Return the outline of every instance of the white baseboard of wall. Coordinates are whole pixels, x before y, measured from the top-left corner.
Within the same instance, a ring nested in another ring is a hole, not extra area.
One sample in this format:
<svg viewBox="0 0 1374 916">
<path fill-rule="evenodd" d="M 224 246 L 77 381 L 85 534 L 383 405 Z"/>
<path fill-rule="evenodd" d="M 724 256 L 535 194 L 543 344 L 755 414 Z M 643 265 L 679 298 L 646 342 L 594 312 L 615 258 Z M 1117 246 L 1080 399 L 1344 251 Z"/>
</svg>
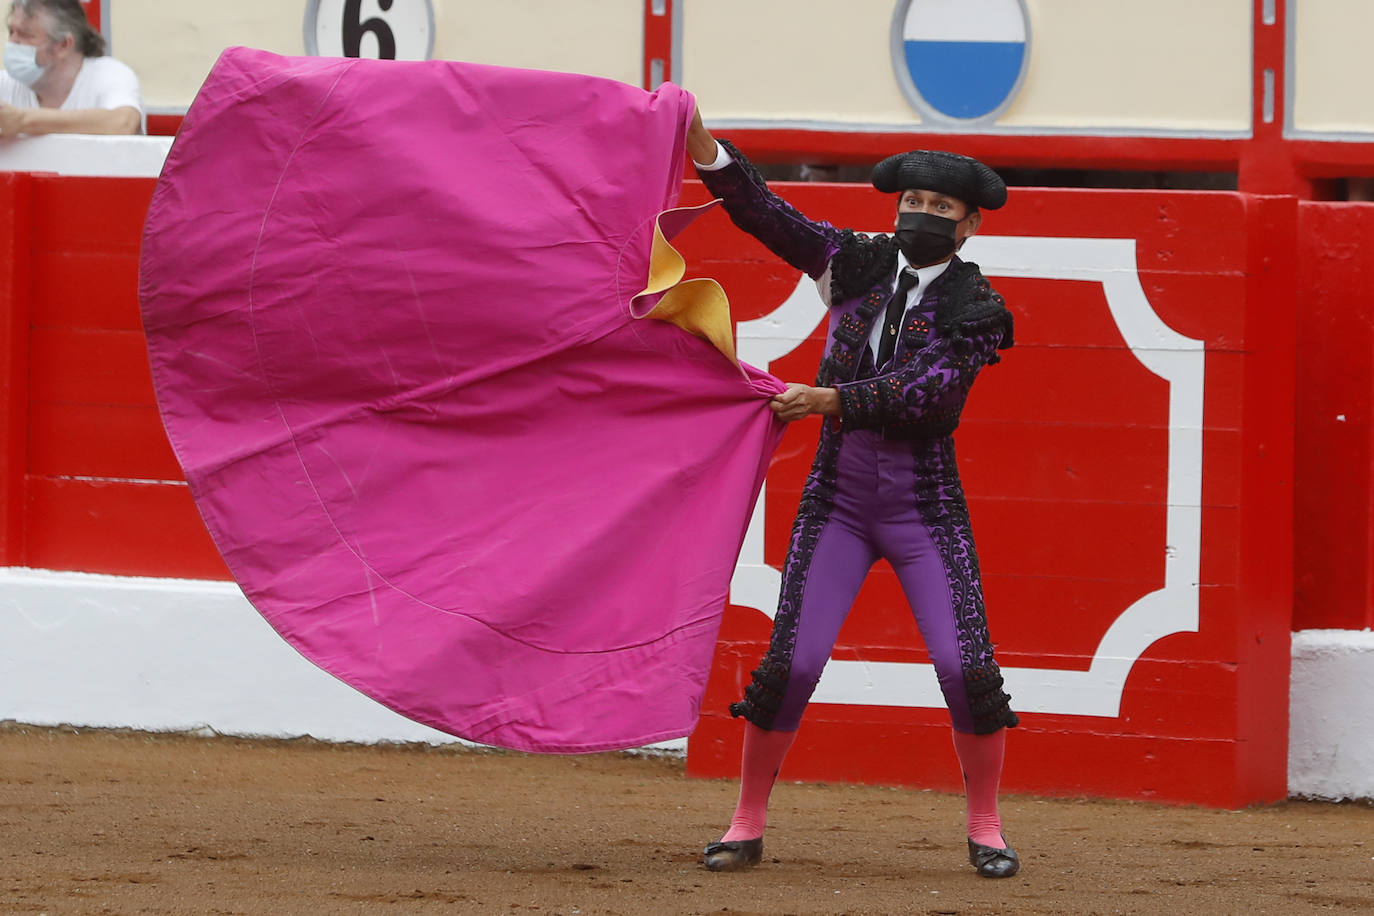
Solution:
<svg viewBox="0 0 1374 916">
<path fill-rule="evenodd" d="M 460 740 L 397 715 L 307 662 L 271 629 L 233 583 L 124 577 L 0 567 L 0 719 L 32 724 L 130 728 L 151 731 L 212 731 L 219 734 L 369 743 L 394 742 L 448 743 Z M 1374 631 L 1308 630 L 1294 633 L 1290 704 L 1289 791 L 1292 796 L 1331 800 L 1374 797 Z M 684 754 L 687 741 L 683 739 L 652 746 L 659 752 Z"/>
<path fill-rule="evenodd" d="M 1373 799 L 1374 791 L 1374 630 L 1303 630 L 1294 633 L 1290 685 L 1289 762 L 1289 795 L 1328 800 Z"/>
</svg>

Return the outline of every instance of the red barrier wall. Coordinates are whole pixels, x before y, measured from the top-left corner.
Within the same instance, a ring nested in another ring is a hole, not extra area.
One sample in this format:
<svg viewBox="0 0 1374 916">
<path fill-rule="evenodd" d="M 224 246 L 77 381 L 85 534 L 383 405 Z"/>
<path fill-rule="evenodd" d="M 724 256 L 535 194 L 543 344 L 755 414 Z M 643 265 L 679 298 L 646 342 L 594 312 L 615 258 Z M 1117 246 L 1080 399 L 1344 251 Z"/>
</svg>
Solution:
<svg viewBox="0 0 1374 916">
<path fill-rule="evenodd" d="M 1012 736 L 1006 787 L 1012 791 L 1099 794 L 1231 805 L 1283 797 L 1293 556 L 1302 626 L 1369 625 L 1371 482 L 1370 209 L 1231 194 L 1018 190 L 1008 210 L 988 215 L 984 233 L 1038 251 L 1027 239 L 1129 239 L 1139 271 L 1102 270 L 1088 277 L 1040 277 L 1030 268 L 994 276 L 1018 316 L 1018 345 L 978 383 L 958 439 L 983 559 L 992 628 L 1004 666 L 1023 674 L 1009 683 L 1025 722 Z M 0 372 L 6 387 L 0 438 L 0 564 L 140 575 L 224 578 L 227 574 L 198 518 L 157 420 L 135 302 L 138 239 L 153 181 L 0 174 L 0 295 Z M 1155 641 L 1129 669 L 1118 708 L 1105 716 L 1054 712 L 1054 690 L 1078 703 L 1097 648 L 1123 609 L 1162 587 L 1179 552 L 1169 525 L 1170 452 L 1189 430 L 1170 421 L 1172 383 L 1144 365 L 1152 347 L 1128 347 L 1103 281 L 1127 273 L 1164 327 L 1205 347 L 1202 402 L 1196 632 L 1179 631 Z M 955 788 L 958 783 L 945 714 L 939 708 L 818 703 L 811 710 L 783 778 L 852 780 Z M 701 725 L 690 744 L 688 770 L 697 775 L 735 775 L 741 725 L 724 715 L 762 651 L 770 622 L 758 609 L 730 607 Z M 713 213 L 683 240 L 695 272 L 724 282 L 741 322 L 769 314 L 797 289 L 800 277 Z M 836 661 L 923 663 L 925 658 L 890 571 L 878 569 L 841 635 Z M 768 482 L 764 559 L 777 568 L 818 427 L 802 422 L 785 439 Z M 891 224 L 890 202 L 866 189 L 803 185 L 781 189 L 804 210 L 840 224 L 880 230 Z M 785 379 L 812 377 L 822 346 L 817 333 L 770 367 Z M 1296 408 L 1298 429 L 1296 519 L 1292 438 Z M 1294 347 L 1303 366 L 1294 402 Z M 1344 553 L 1319 547 L 1327 532 Z M 687 200 L 704 198 L 694 182 Z"/>
<path fill-rule="evenodd" d="M 1105 715 L 1061 714 L 1084 698 L 1053 699 L 1052 683 L 1020 693 L 1033 706 L 1011 738 L 1006 789 L 1051 794 L 1103 794 L 1232 806 L 1285 796 L 1291 549 L 1293 291 L 1296 205 L 1292 199 L 1192 193 L 1017 190 L 1007 211 L 987 214 L 983 233 L 1024 238 L 1031 264 L 1062 240 L 1132 239 L 1143 294 L 1166 326 L 1203 344 L 1201 499 L 1190 524 L 1200 531 L 1201 562 L 1191 571 L 1198 631 L 1164 636 L 1131 667 L 1118 710 Z M 1171 418 L 1171 385 L 1141 363 L 1153 344 L 1128 346 L 1100 280 L 995 278 L 1017 316 L 1017 347 L 979 380 L 957 438 L 980 549 L 992 630 L 1005 669 L 1013 695 L 1043 669 L 1082 674 L 1104 663 L 1098 646 L 1127 607 L 1165 586 L 1167 557 L 1180 550 L 1169 521 L 1171 449 L 1197 431 Z M 943 708 L 813 703 L 782 777 L 959 787 Z M 704 776 L 736 775 L 742 725 L 725 715 L 766 645 L 770 622 L 759 610 L 729 608 L 702 721 L 689 743 L 689 772 Z M 794 290 L 800 276 L 714 217 L 686 250 L 701 270 L 724 281 L 739 320 L 770 313 Z M 842 631 L 833 659 L 870 663 L 927 661 L 891 569 L 880 563 Z M 765 560 L 779 568 L 819 426 L 814 422 L 794 425 L 769 472 Z M 891 200 L 859 187 L 793 186 L 784 191 L 803 211 L 838 224 L 879 231 L 892 224 Z M 821 352 L 821 328 L 805 344 L 770 367 L 784 379 L 809 381 Z"/>
<path fill-rule="evenodd" d="M 13 238 L 7 274 L 7 324 L 16 329 L 0 357 L 7 363 L 9 413 L 4 429 L 5 531 L 0 564 L 133 575 L 228 579 L 227 572 L 201 522 L 164 433 L 155 403 L 136 297 L 138 247 L 154 181 L 146 179 L 68 178 L 8 173 L 0 187 Z"/>
<path fill-rule="evenodd" d="M 1374 254 L 1374 205 L 1306 202 L 1299 204 L 1298 282 L 1294 306 L 1297 317 L 1298 365 L 1297 375 L 1295 557 L 1296 576 L 1294 629 L 1335 628 L 1360 629 L 1374 627 Z"/>
</svg>

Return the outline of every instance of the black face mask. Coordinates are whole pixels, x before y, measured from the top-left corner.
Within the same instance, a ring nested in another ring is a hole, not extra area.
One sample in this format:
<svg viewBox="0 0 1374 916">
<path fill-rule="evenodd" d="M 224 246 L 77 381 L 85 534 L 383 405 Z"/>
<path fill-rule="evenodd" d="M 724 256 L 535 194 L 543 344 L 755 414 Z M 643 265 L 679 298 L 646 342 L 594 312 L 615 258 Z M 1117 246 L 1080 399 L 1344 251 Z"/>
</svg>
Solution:
<svg viewBox="0 0 1374 916">
<path fill-rule="evenodd" d="M 956 247 L 956 220 L 922 212 L 907 212 L 899 214 L 895 235 L 899 248 L 912 266 L 923 266 L 941 261 L 953 253 Z"/>
</svg>

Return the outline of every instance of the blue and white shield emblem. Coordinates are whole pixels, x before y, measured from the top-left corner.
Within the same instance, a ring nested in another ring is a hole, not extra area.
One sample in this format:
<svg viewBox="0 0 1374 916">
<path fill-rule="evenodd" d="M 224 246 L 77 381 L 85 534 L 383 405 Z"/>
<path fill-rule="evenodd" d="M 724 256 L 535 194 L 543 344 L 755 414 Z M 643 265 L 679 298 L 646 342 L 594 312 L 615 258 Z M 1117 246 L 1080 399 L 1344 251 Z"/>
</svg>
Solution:
<svg viewBox="0 0 1374 916">
<path fill-rule="evenodd" d="M 900 0 L 894 13 L 891 44 L 894 68 L 898 82 L 910 102 L 924 117 L 934 121 L 988 123 L 994 120 L 1012 100 L 1021 84 L 1029 58 L 1030 23 L 1024 0 Z"/>
</svg>

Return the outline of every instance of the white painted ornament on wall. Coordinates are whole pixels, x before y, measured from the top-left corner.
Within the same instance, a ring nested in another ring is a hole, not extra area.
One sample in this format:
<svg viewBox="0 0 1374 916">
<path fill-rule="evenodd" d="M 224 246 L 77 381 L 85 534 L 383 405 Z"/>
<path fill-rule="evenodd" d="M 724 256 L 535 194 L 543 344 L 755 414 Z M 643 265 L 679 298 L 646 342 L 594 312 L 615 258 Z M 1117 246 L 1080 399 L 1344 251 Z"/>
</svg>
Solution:
<svg viewBox="0 0 1374 916">
<path fill-rule="evenodd" d="M 1176 633 L 1196 632 L 1199 625 L 1203 456 L 1202 429 L 1205 357 L 1204 343 L 1175 331 L 1154 311 L 1143 288 L 1137 264 L 1135 239 L 977 236 L 966 248 L 988 276 L 1100 282 L 1114 324 L 1142 366 L 1169 383 L 1167 484 L 1163 587 L 1144 595 L 1122 610 L 1099 642 L 1088 670 L 1020 667 L 1001 668 L 1018 711 L 1118 718 L 1126 682 L 1134 665 L 1154 642 Z M 812 699 L 820 703 L 940 708 L 945 705 L 931 664 L 831 659 Z M 770 314 L 738 324 L 738 354 L 743 361 L 763 368 L 800 346 L 827 317 L 815 283 L 803 276 L 792 295 Z M 767 484 L 758 499 L 731 585 L 730 603 L 774 616 L 782 573 L 764 561 L 764 512 Z"/>
</svg>

